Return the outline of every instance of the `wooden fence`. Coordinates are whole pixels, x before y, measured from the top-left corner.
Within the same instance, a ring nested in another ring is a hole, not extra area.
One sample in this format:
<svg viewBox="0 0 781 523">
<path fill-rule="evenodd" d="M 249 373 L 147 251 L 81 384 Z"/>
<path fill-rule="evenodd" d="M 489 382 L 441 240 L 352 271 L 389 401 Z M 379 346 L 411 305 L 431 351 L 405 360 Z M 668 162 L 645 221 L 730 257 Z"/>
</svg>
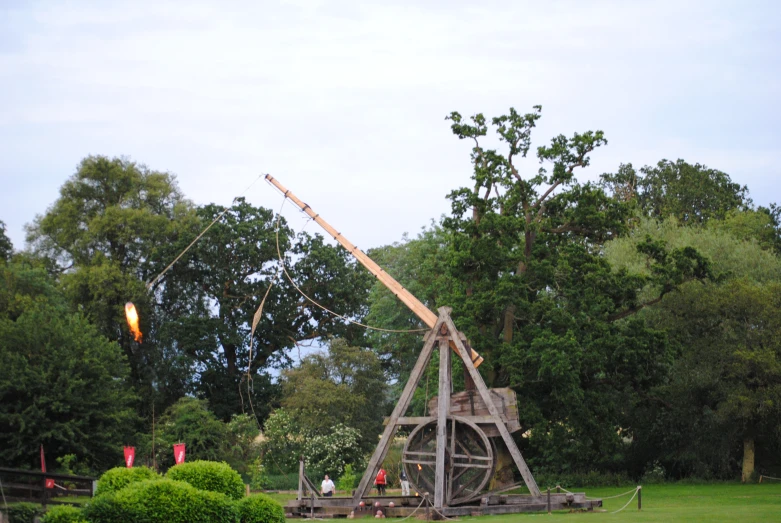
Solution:
<svg viewBox="0 0 781 523">
<path fill-rule="evenodd" d="M 18 501 L 34 502 L 44 504 L 69 504 L 74 502 L 67 497 L 82 496 L 94 496 L 96 484 L 96 478 L 91 477 L 24 470 L 0 467 L 0 486 L 7 502 Z M 51 485 L 53 479 L 53 487 L 47 487 L 47 479 Z"/>
</svg>

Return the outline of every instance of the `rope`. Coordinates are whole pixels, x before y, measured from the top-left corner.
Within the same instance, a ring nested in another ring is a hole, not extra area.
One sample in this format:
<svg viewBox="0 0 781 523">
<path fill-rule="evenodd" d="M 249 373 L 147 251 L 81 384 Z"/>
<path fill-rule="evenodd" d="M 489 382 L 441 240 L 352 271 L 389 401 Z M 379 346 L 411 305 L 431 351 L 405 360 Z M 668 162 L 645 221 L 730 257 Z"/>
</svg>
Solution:
<svg viewBox="0 0 781 523">
<path fill-rule="evenodd" d="M 635 489 L 634 494 L 624 506 L 619 509 L 615 511 L 611 512 L 611 514 L 615 514 L 622 511 L 623 510 L 632 502 L 637 495 L 640 490 L 643 487 L 639 486 Z"/>
<path fill-rule="evenodd" d="M 284 260 L 282 256 L 279 244 L 279 232 L 277 229 L 276 238 L 276 244 L 278 257 L 281 269 L 294 288 L 307 300 L 325 312 L 346 322 L 354 324 L 369 330 L 392 333 L 403 333 L 426 332 L 430 329 L 414 329 L 410 330 L 394 329 L 388 329 L 367 325 L 339 314 L 329 309 L 316 301 L 305 293 L 294 281 L 288 272 L 286 268 Z"/>
<path fill-rule="evenodd" d="M 4 505 L 6 513 L 8 510 L 8 506 L 4 492 L 3 485 L 2 487 L 2 482 L 0 479 L 0 492 L 2 495 Z"/>
<path fill-rule="evenodd" d="M 404 521 L 412 517 L 425 502 L 426 502 L 427 498 L 423 497 L 425 498 L 422 498 L 421 503 L 414 509 L 412 513 L 411 513 L 406 517 L 396 521 L 400 521 L 398 522 Z"/>
<path fill-rule="evenodd" d="M 219 220 L 232 208 L 233 203 L 245 194 L 263 175 L 259 175 L 257 179 L 250 184 L 241 194 L 233 199 L 230 206 L 224 208 L 222 212 L 204 229 L 196 237 L 167 267 L 152 280 L 146 284 L 146 289 L 149 290 L 189 249 Z"/>
</svg>

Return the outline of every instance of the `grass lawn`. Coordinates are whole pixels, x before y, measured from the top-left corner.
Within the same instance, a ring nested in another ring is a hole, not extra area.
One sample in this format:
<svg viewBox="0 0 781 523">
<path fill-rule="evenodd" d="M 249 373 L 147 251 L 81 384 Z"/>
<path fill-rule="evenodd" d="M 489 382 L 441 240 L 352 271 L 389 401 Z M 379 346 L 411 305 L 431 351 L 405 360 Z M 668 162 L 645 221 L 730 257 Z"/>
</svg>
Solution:
<svg viewBox="0 0 781 523">
<path fill-rule="evenodd" d="M 638 512 L 636 498 L 626 509 L 616 514 L 609 513 L 624 506 L 632 495 L 604 501 L 603 508 L 607 512 L 575 513 L 558 512 L 551 515 L 540 513 L 514 514 L 509 515 L 459 518 L 460 521 L 478 521 L 486 523 L 514 523 L 540 520 L 551 523 L 581 521 L 598 522 L 604 521 L 673 522 L 703 521 L 714 522 L 764 522 L 781 521 L 781 482 L 743 485 L 730 483 L 697 485 L 674 484 L 645 486 L 642 491 L 642 511 Z M 620 487 L 579 489 L 591 497 L 607 497 L 629 491 L 633 486 Z M 295 497 L 295 493 L 275 493 L 270 496 L 283 504 Z"/>
</svg>

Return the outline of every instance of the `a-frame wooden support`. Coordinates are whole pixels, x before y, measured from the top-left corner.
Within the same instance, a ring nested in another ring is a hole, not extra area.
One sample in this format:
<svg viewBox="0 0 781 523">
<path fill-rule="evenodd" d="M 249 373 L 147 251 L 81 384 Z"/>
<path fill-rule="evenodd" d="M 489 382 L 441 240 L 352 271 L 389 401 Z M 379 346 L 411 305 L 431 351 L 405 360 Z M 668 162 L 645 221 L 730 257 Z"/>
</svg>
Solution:
<svg viewBox="0 0 781 523">
<path fill-rule="evenodd" d="M 541 497 L 541 493 L 530 471 L 502 419 L 481 376 L 472 362 L 471 356 L 450 316 L 451 309 L 447 307 L 438 308 L 439 315 L 436 323 L 426 335 L 424 346 L 385 428 L 380 441 L 354 494 L 353 500 L 356 505 L 371 486 L 374 478 L 387 454 L 398 426 L 399 418 L 405 414 L 415 390 L 432 356 L 435 344 L 439 345 L 440 362 L 439 371 L 439 398 L 437 412 L 437 439 L 434 504 L 436 509 L 448 505 L 449 497 L 446 487 L 445 462 L 445 451 L 447 439 L 447 419 L 449 415 L 451 390 L 452 384 L 450 347 L 455 343 L 455 348 L 484 403 L 527 486 L 533 497 Z"/>
</svg>

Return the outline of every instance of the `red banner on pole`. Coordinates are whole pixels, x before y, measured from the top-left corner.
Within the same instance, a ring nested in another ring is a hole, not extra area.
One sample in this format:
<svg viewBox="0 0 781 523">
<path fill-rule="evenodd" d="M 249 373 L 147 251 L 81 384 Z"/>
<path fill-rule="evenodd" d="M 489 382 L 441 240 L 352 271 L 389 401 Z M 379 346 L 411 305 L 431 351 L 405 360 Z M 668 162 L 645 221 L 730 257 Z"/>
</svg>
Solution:
<svg viewBox="0 0 781 523">
<path fill-rule="evenodd" d="M 41 443 L 40 448 L 40 452 L 41 470 L 43 473 L 47 473 L 46 466 L 45 457 L 43 445 Z M 55 487 L 55 483 L 54 479 L 45 478 L 45 488 L 49 489 L 53 489 Z"/>
<path fill-rule="evenodd" d="M 132 468 L 134 462 L 135 452 L 135 448 L 126 446 L 124 449 L 124 453 L 125 463 L 127 468 Z"/>
<path fill-rule="evenodd" d="M 184 463 L 185 459 L 185 443 L 173 444 L 174 451 L 174 455 L 176 464 Z"/>
</svg>

